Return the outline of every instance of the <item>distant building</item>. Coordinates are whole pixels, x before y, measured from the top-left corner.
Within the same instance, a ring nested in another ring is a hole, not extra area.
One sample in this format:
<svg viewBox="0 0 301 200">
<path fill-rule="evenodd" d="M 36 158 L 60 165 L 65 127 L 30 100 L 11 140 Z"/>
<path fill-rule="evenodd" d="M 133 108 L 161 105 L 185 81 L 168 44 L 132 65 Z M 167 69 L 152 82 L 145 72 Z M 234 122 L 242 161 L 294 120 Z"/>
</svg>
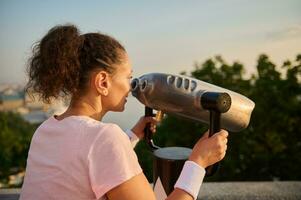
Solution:
<svg viewBox="0 0 301 200">
<path fill-rule="evenodd" d="M 27 92 L 24 96 L 24 102 L 26 107 L 31 111 L 41 110 L 46 111 L 48 109 L 49 105 L 44 103 L 44 102 L 40 100 L 38 95 L 33 93 L 28 94 Z"/>
<path fill-rule="evenodd" d="M 17 87 L 6 86 L 1 88 L 0 93 L 0 111 L 9 111 L 18 113 L 22 116 L 24 120 L 28 121 L 30 123 L 40 123 L 44 121 L 51 116 L 55 114 L 60 114 L 64 112 L 67 108 L 67 103 L 65 100 L 61 99 L 54 101 L 50 104 L 47 104 L 40 100 L 39 96 L 37 94 L 31 93 L 30 94 L 26 93 L 23 88 Z"/>
<path fill-rule="evenodd" d="M 42 111 L 36 110 L 37 111 L 33 111 L 23 115 L 22 116 L 24 120 L 32 124 L 38 124 L 44 121 L 49 117 L 47 113 Z"/>
<path fill-rule="evenodd" d="M 30 123 L 40 123 L 44 121 L 54 114 L 60 114 L 64 112 L 67 108 L 67 106 L 65 102 L 61 99 L 56 100 L 51 102 L 51 104 L 47 104 L 40 100 L 39 96 L 36 94 L 27 94 L 26 92 L 25 97 L 25 106 L 29 111 L 29 113 L 23 115 L 23 118 Z"/>
<path fill-rule="evenodd" d="M 24 106 L 24 91 L 20 91 L 10 88 L 6 88 L 0 92 L 0 111 L 15 111 L 20 107 Z"/>
</svg>

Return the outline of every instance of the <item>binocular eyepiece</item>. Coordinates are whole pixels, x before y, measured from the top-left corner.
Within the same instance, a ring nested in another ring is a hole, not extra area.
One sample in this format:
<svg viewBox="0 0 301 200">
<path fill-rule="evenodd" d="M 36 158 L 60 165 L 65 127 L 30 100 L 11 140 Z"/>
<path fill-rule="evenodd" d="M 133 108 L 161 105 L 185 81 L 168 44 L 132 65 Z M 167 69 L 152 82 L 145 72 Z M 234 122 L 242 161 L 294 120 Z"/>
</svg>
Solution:
<svg viewBox="0 0 301 200">
<path fill-rule="evenodd" d="M 137 78 L 136 78 L 132 80 L 131 85 L 131 89 L 133 96 L 135 96 L 134 94 L 138 92 L 138 91 L 143 92 L 145 92 L 145 88 L 146 89 L 148 85 L 148 81 L 146 80 L 141 81 Z"/>
</svg>

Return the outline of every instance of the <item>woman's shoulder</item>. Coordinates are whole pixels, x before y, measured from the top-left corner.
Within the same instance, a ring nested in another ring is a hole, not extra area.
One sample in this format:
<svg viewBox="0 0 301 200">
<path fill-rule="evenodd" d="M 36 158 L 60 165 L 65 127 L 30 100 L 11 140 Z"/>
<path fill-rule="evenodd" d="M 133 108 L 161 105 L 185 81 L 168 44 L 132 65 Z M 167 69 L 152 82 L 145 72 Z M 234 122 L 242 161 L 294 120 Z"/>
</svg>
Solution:
<svg viewBox="0 0 301 200">
<path fill-rule="evenodd" d="M 46 133 L 60 133 L 59 135 L 68 137 L 72 136 L 75 139 L 80 137 L 83 143 L 87 142 L 89 143 L 93 143 L 97 141 L 100 142 L 100 141 L 109 143 L 118 142 L 123 142 L 127 143 L 129 139 L 127 135 L 117 124 L 113 123 L 108 123 L 96 120 L 87 116 L 70 116 L 61 120 L 57 120 L 53 115 L 39 126 L 36 132 L 41 133 L 39 132 Z M 34 135 L 40 135 L 39 133 Z M 49 134 L 53 136 L 55 134 Z"/>
<path fill-rule="evenodd" d="M 117 124 L 113 123 L 108 123 L 100 122 L 100 124 L 96 125 L 97 124 L 93 125 L 93 142 L 91 143 L 91 147 L 90 151 L 93 151 L 93 149 L 100 149 L 102 153 L 103 152 L 105 151 L 104 148 L 108 150 L 113 154 L 128 152 L 133 150 L 130 140 L 128 136 Z M 91 125 L 89 125 L 89 129 L 91 129 Z"/>
<path fill-rule="evenodd" d="M 130 142 L 128 137 L 126 133 L 120 128 L 120 126 L 114 123 L 104 123 L 102 122 L 101 128 L 98 132 L 97 135 L 98 133 L 97 137 L 99 137 L 106 141 L 111 142 L 117 142 L 115 141 L 122 142 Z"/>
<path fill-rule="evenodd" d="M 89 117 L 85 116 L 81 116 L 77 117 L 74 117 L 73 122 L 74 123 L 79 124 L 77 125 L 81 124 L 82 130 L 84 134 L 88 134 L 98 138 L 98 137 L 112 139 L 128 139 L 127 135 L 120 127 L 120 126 L 114 123 L 110 123 L 99 121 Z"/>
</svg>

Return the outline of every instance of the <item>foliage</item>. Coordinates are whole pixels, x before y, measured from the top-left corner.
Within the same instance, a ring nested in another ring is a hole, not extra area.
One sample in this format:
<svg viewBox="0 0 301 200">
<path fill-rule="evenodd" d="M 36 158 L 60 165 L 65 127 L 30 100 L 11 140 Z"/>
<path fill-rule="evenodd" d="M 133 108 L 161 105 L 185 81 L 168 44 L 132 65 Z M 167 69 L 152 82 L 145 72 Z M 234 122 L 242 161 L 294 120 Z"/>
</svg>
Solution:
<svg viewBox="0 0 301 200">
<path fill-rule="evenodd" d="M 254 101 L 256 105 L 248 128 L 238 133 L 230 133 L 227 154 L 221 165 L 218 173 L 207 181 L 242 181 L 285 180 L 301 180 L 301 128 L 299 124 L 301 120 L 301 53 L 294 62 L 285 61 L 282 66 L 277 68 L 266 55 L 260 55 L 257 64 L 257 74 L 253 74 L 250 78 L 244 78 L 244 67 L 239 61 L 229 65 L 219 55 L 202 63 L 195 63 L 195 69 L 189 75 L 193 77 L 241 93 Z M 0 112 L 0 181 L 7 182 L 9 176 L 25 169 L 27 155 L 32 135 L 37 126 L 29 124 L 22 119 L 18 114 L 7 112 Z M 166 116 L 158 128 L 154 140 L 156 144 L 163 147 L 174 146 L 192 147 L 208 128 L 206 125 L 171 116 Z M 142 141 L 137 145 L 136 150 L 140 163 L 149 181 L 152 182 L 152 156 L 146 144 Z"/>
<path fill-rule="evenodd" d="M 20 115 L 10 112 L 0 112 L 0 163 L 1 161 L 0 168 L 0 181 L 7 184 L 9 175 L 16 174 L 17 172 L 24 171 L 26 163 L 27 155 L 29 149 L 30 141 L 36 127 L 26 122 L 22 119 Z"/>
<path fill-rule="evenodd" d="M 253 74 L 250 78 L 244 78 L 244 66 L 236 61 L 230 65 L 225 62 L 221 56 L 217 56 L 213 59 L 208 59 L 203 64 L 195 63 L 195 70 L 191 72 L 191 76 L 204 81 L 238 92 L 252 99 L 256 104 L 249 127 L 239 133 L 230 133 L 227 154 L 225 158 L 221 163 L 219 171 L 214 177 L 207 179 L 209 181 L 243 181 L 284 180 L 301 180 L 301 126 L 297 123 L 301 123 L 301 88 L 300 84 L 301 78 L 301 55 L 298 55 L 295 62 L 285 61 L 281 68 L 277 68 L 269 59 L 267 55 L 260 55 L 257 64 L 257 74 Z M 160 146 L 183 146 L 192 148 L 195 143 L 208 128 L 206 125 L 193 122 L 171 116 L 167 116 L 158 128 L 154 141 Z M 141 147 L 138 145 L 137 153 L 140 160 L 143 160 L 142 165 L 150 181 L 152 172 L 149 168 L 144 168 L 144 166 L 151 166 L 151 161 L 145 162 L 150 160 L 145 154 L 141 155 Z"/>
</svg>

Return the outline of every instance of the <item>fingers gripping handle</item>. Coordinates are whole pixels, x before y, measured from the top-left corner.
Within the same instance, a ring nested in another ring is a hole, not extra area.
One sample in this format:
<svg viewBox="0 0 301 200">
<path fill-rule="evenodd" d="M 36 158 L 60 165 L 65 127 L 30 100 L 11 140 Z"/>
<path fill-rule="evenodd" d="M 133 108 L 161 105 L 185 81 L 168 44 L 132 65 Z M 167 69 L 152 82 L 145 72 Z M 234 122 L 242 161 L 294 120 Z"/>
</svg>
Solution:
<svg viewBox="0 0 301 200">
<path fill-rule="evenodd" d="M 226 93 L 212 92 L 205 92 L 201 97 L 201 102 L 200 102 L 202 107 L 210 112 L 209 137 L 210 137 L 221 130 L 221 113 L 225 113 L 226 112 L 230 109 L 231 105 L 231 99 L 230 95 Z M 218 169 L 219 164 L 218 162 L 213 165 L 207 167 L 206 170 L 206 176 L 212 176 Z"/>
</svg>

